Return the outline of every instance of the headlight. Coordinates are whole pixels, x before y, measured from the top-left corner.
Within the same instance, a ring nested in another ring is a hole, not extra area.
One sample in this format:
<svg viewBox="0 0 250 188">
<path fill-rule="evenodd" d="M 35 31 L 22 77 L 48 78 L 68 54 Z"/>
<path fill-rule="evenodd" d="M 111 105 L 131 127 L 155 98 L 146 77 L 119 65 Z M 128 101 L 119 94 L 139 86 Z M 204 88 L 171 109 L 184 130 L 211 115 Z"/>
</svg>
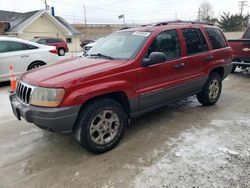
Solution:
<svg viewBox="0 0 250 188">
<path fill-rule="evenodd" d="M 58 107 L 61 102 L 63 98 L 65 93 L 64 89 L 54 89 L 46 88 L 36 87 L 33 92 L 31 98 L 31 105 L 37 106 L 48 107 Z"/>
</svg>

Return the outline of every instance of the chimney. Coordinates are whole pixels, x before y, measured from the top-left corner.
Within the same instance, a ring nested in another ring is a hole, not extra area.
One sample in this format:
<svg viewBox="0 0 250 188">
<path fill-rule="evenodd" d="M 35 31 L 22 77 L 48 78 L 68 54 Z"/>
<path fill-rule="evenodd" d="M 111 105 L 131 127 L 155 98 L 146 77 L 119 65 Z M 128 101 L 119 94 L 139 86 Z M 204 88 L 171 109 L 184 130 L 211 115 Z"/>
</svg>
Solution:
<svg viewBox="0 0 250 188">
<path fill-rule="evenodd" d="M 55 11 L 54 7 L 51 7 L 51 14 L 54 18 L 55 16 Z"/>
</svg>

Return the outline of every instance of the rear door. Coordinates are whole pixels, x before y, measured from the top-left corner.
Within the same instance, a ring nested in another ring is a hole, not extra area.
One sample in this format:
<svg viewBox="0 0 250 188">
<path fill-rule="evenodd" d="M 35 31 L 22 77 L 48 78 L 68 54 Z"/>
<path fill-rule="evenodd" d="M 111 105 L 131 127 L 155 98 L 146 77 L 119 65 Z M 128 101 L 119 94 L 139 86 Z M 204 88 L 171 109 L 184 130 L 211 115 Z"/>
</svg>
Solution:
<svg viewBox="0 0 250 188">
<path fill-rule="evenodd" d="M 55 46 L 57 49 L 58 51 L 58 48 L 62 47 L 62 41 L 58 39 L 50 38 L 48 39 L 46 39 L 47 44 L 51 46 Z"/>
<path fill-rule="evenodd" d="M 184 49 L 185 58 L 184 56 L 183 60 L 185 63 L 186 70 L 185 75 L 187 83 L 187 92 L 195 92 L 203 87 L 207 79 L 207 77 L 205 69 L 205 65 L 210 62 L 213 61 L 213 57 L 209 50 L 209 47 L 208 42 L 204 36 L 204 35 L 203 31 L 199 28 L 183 28 L 182 31 L 182 36 L 184 41 L 185 51 Z"/>
</svg>

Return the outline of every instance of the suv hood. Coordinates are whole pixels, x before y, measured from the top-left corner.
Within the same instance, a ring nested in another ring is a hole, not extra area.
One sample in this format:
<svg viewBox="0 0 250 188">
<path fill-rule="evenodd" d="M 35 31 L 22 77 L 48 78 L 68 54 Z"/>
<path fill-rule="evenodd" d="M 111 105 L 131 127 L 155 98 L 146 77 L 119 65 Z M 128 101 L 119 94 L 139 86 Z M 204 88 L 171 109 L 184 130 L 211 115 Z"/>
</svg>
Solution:
<svg viewBox="0 0 250 188">
<path fill-rule="evenodd" d="M 52 65 L 46 66 L 41 67 L 35 70 L 29 71 L 23 74 L 21 78 L 22 81 L 26 83 L 34 86 L 51 87 L 55 87 L 55 86 L 64 82 L 81 79 L 91 75 L 94 75 L 100 72 L 102 72 L 106 70 L 109 70 L 115 67 L 121 66 L 126 60 L 115 60 L 97 59 L 77 58 L 73 58 L 68 60 L 62 61 Z"/>
</svg>

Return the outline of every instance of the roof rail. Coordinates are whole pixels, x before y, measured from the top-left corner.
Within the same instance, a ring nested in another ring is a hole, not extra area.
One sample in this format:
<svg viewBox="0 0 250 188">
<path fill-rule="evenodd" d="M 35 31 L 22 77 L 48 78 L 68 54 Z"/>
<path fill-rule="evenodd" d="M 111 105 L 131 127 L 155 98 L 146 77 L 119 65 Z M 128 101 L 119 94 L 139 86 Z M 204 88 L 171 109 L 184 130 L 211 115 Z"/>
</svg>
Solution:
<svg viewBox="0 0 250 188">
<path fill-rule="evenodd" d="M 174 21 L 167 21 L 159 22 L 151 24 L 146 25 L 149 26 L 149 25 L 154 26 L 161 26 L 171 24 L 201 24 L 214 26 L 214 24 L 209 22 L 192 21 L 184 21 L 180 20 L 176 20 Z"/>
</svg>

